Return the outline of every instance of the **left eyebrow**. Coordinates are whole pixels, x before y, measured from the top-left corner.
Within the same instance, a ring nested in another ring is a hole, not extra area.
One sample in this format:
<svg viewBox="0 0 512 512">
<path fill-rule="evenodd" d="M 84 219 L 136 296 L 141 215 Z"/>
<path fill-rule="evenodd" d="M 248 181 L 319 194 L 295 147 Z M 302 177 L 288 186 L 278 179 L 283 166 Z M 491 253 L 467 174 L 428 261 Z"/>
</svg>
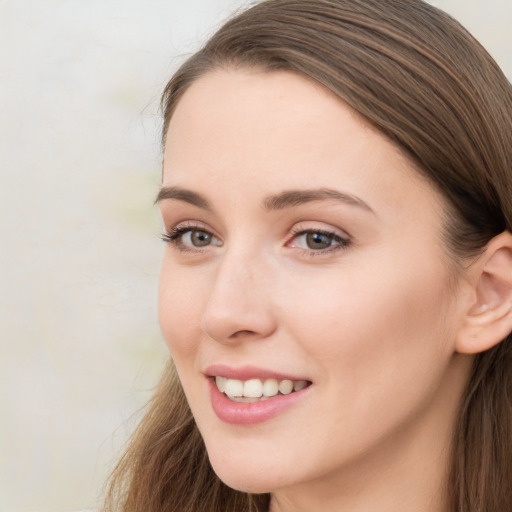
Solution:
<svg viewBox="0 0 512 512">
<path fill-rule="evenodd" d="M 372 213 L 375 213 L 371 207 L 364 201 L 358 197 L 347 193 L 332 189 L 324 188 L 319 189 L 295 190 L 285 191 L 281 193 L 267 197 L 263 203 L 263 207 L 267 210 L 272 211 L 285 209 L 298 206 L 302 204 L 316 201 L 331 200 L 335 200 L 351 206 L 359 207 Z"/>
</svg>

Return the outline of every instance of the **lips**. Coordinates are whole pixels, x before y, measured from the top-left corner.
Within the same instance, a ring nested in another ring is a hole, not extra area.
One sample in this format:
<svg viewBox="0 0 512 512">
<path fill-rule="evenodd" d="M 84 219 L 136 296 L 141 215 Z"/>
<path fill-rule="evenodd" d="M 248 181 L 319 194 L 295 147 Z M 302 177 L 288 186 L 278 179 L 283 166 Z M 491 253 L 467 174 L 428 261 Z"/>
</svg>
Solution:
<svg viewBox="0 0 512 512">
<path fill-rule="evenodd" d="M 307 394 L 312 383 L 307 379 L 248 366 L 235 368 L 219 365 L 208 367 L 205 373 L 209 378 L 210 395 L 213 409 L 217 416 L 223 421 L 230 424 L 249 425 L 266 421 L 280 414 L 293 405 Z"/>
<path fill-rule="evenodd" d="M 231 379 L 236 379 L 244 381 L 252 379 L 265 379 L 272 378 L 278 380 L 290 380 L 295 381 L 304 380 L 308 381 L 309 380 L 306 376 L 300 375 L 294 375 L 248 365 L 244 366 L 234 367 L 218 364 L 207 367 L 203 373 L 209 377 L 215 377 L 219 376 Z"/>
</svg>

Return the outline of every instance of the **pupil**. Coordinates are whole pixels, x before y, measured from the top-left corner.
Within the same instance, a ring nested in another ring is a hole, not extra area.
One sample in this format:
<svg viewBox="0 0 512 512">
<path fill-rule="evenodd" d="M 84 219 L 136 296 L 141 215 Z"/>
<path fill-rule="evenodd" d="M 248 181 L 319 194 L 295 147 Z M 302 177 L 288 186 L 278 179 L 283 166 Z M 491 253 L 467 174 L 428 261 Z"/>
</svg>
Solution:
<svg viewBox="0 0 512 512">
<path fill-rule="evenodd" d="M 200 247 L 209 245 L 211 241 L 211 237 L 212 236 L 207 233 L 199 231 L 194 231 L 191 236 L 193 246 Z"/>
<path fill-rule="evenodd" d="M 307 244 L 310 249 L 322 249 L 330 247 L 332 241 L 330 237 L 326 235 L 319 233 L 308 233 L 307 236 Z"/>
</svg>

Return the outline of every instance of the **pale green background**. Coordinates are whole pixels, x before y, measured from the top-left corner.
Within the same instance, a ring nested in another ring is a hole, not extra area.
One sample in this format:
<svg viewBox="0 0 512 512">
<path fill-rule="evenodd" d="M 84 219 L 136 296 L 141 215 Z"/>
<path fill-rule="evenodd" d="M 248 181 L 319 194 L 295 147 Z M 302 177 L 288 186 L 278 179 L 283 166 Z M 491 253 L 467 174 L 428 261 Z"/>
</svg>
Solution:
<svg viewBox="0 0 512 512">
<path fill-rule="evenodd" d="M 233 0 L 0 0 L 0 512 L 62 511 L 95 506 L 105 478 L 137 416 L 136 411 L 146 402 L 166 357 L 156 318 L 157 280 L 161 248 L 158 215 L 152 204 L 159 183 L 160 165 L 158 97 L 173 69 L 234 9 L 247 2 Z M 501 64 L 508 76 L 512 76 L 512 3 L 508 0 L 439 0 L 433 3 L 451 12 L 479 38 Z"/>
</svg>

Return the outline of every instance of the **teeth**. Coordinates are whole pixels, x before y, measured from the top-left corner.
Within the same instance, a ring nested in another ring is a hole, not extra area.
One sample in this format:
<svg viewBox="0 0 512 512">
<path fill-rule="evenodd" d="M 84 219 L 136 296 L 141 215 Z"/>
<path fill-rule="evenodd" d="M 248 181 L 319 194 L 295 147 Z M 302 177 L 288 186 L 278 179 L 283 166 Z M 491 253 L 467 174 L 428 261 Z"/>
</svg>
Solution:
<svg viewBox="0 0 512 512">
<path fill-rule="evenodd" d="M 263 385 L 263 395 L 266 397 L 271 397 L 277 395 L 279 390 L 279 384 L 277 380 L 275 379 L 266 379 Z"/>
<path fill-rule="evenodd" d="M 279 381 L 275 379 L 266 379 L 263 381 L 260 379 L 252 379 L 245 381 L 217 376 L 215 379 L 216 384 L 220 392 L 224 393 L 231 399 L 241 402 L 250 402 L 275 396 L 279 393 L 286 395 L 294 391 L 299 391 L 307 386 L 308 382 L 304 380 L 294 381 L 286 379 Z"/>
<path fill-rule="evenodd" d="M 228 396 L 233 397 L 239 397 L 243 396 L 244 385 L 242 381 L 233 379 L 226 379 L 224 386 L 224 391 Z"/>
<path fill-rule="evenodd" d="M 225 386 L 227 379 L 223 377 L 218 376 L 217 378 L 216 376 L 216 382 L 218 389 L 222 392 L 226 391 L 225 390 Z"/>
<path fill-rule="evenodd" d="M 284 380 L 279 383 L 279 391 L 283 394 L 285 395 L 290 394 L 293 390 L 293 382 L 290 380 Z"/>
<path fill-rule="evenodd" d="M 303 380 L 299 381 L 295 381 L 293 387 L 294 391 L 298 391 L 306 387 L 307 385 L 307 381 Z"/>
<path fill-rule="evenodd" d="M 263 392 L 263 385 L 260 379 L 252 379 L 247 381 L 243 385 L 243 396 L 250 398 L 257 398 L 262 396 Z"/>
</svg>

